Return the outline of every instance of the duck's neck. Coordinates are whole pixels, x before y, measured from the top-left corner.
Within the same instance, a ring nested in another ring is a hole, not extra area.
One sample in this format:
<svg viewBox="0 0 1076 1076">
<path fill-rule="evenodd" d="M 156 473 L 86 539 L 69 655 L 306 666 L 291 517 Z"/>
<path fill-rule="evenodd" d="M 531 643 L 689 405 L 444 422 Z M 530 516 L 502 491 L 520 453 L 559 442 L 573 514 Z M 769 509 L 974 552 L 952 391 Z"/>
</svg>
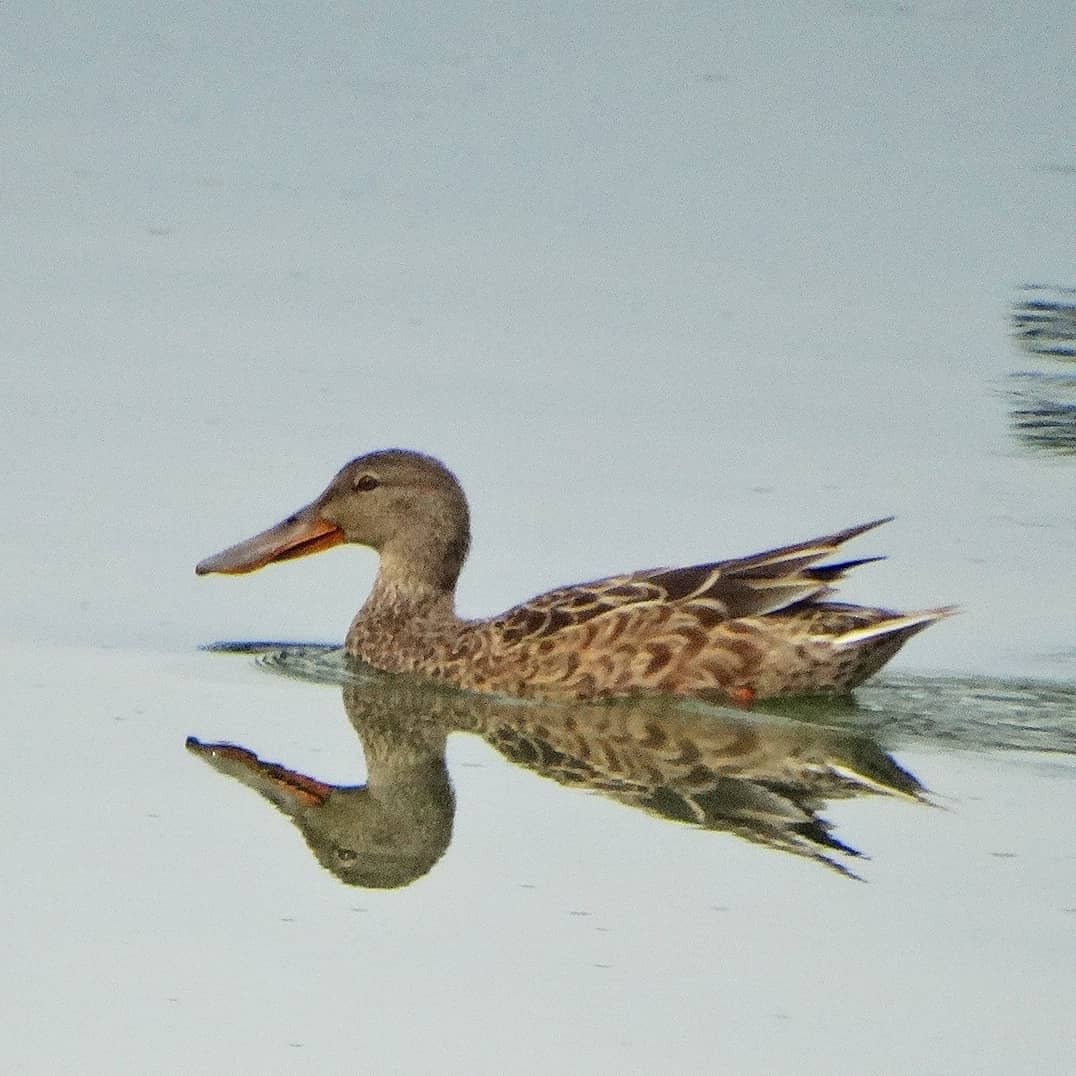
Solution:
<svg viewBox="0 0 1076 1076">
<path fill-rule="evenodd" d="M 414 671 L 426 666 L 458 623 L 454 607 L 455 583 L 466 552 L 466 544 L 436 543 L 427 536 L 423 542 L 386 546 L 381 549 L 379 571 L 369 596 L 351 624 L 346 641 L 346 651 L 381 669 L 392 671 Z"/>
<path fill-rule="evenodd" d="M 353 620 L 345 644 L 347 652 L 384 671 L 420 671 L 433 656 L 441 639 L 450 634 L 458 623 L 454 609 L 453 591 L 410 577 L 400 577 L 383 563 L 375 583 L 366 601 Z"/>
<path fill-rule="evenodd" d="M 369 621 L 386 620 L 404 623 L 417 619 L 425 620 L 438 619 L 455 620 L 454 587 L 446 588 L 430 580 L 420 578 L 409 572 L 401 572 L 383 558 L 377 577 L 368 597 L 359 613 L 359 618 Z"/>
</svg>

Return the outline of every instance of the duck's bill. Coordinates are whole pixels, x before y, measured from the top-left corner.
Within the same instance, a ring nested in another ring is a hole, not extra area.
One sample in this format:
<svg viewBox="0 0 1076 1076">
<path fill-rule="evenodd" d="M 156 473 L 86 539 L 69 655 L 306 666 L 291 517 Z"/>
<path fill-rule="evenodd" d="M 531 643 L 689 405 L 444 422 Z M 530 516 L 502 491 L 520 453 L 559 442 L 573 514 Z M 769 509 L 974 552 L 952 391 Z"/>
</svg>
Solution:
<svg viewBox="0 0 1076 1076">
<path fill-rule="evenodd" d="M 343 531 L 337 526 L 321 519 L 310 509 L 306 509 L 271 528 L 203 560 L 195 567 L 196 574 L 201 575 L 213 573 L 238 574 L 254 571 L 270 563 L 309 555 L 332 547 L 345 541 Z"/>
<path fill-rule="evenodd" d="M 250 750 L 230 743 L 206 743 L 189 736 L 185 744 L 189 752 L 201 758 L 218 771 L 237 779 L 260 793 L 291 815 L 303 808 L 322 806 L 335 787 L 275 763 L 265 762 Z"/>
</svg>

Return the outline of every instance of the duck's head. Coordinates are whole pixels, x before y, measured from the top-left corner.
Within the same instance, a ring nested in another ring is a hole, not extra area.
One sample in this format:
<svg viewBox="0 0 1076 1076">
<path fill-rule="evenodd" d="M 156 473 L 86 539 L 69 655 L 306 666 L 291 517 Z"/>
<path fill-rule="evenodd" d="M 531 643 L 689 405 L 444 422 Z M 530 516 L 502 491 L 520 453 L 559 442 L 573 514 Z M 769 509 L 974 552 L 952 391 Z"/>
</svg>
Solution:
<svg viewBox="0 0 1076 1076">
<path fill-rule="evenodd" d="M 394 449 L 375 452 L 355 459 L 340 470 L 319 498 L 273 527 L 201 561 L 195 568 L 197 575 L 213 573 L 237 574 L 253 571 L 270 563 L 308 555 L 345 542 L 369 546 L 381 554 L 382 572 L 403 580 L 452 589 L 469 548 L 469 512 L 463 492 L 453 473 L 434 458 L 410 451 Z"/>
</svg>

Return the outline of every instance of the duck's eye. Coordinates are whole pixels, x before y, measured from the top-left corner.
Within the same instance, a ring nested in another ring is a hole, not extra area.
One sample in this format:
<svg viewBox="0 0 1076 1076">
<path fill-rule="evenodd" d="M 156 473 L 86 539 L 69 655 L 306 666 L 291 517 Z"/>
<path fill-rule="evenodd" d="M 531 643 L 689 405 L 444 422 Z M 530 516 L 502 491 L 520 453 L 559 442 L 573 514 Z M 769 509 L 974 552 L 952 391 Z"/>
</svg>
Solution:
<svg viewBox="0 0 1076 1076">
<path fill-rule="evenodd" d="M 379 482 L 377 478 L 370 474 L 363 474 L 355 479 L 353 485 L 355 490 L 363 492 L 373 490 L 379 486 Z"/>
</svg>

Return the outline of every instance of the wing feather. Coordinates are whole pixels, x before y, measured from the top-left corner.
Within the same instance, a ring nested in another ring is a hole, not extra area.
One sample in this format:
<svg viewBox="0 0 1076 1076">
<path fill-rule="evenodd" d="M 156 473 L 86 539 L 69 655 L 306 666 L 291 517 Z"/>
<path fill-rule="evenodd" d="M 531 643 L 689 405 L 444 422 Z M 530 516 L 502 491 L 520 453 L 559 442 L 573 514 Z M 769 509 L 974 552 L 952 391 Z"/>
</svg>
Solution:
<svg viewBox="0 0 1076 1076">
<path fill-rule="evenodd" d="M 832 591 L 831 584 L 855 567 L 881 558 L 872 557 L 816 567 L 816 562 L 834 553 L 843 543 L 892 519 L 886 517 L 824 536 L 745 557 L 685 567 L 650 569 L 551 590 L 505 612 L 496 621 L 505 641 L 510 642 L 524 638 L 540 638 L 623 607 L 654 603 L 678 605 L 701 601 L 722 612 L 725 619 L 764 615 L 801 602 L 820 600 Z"/>
</svg>

